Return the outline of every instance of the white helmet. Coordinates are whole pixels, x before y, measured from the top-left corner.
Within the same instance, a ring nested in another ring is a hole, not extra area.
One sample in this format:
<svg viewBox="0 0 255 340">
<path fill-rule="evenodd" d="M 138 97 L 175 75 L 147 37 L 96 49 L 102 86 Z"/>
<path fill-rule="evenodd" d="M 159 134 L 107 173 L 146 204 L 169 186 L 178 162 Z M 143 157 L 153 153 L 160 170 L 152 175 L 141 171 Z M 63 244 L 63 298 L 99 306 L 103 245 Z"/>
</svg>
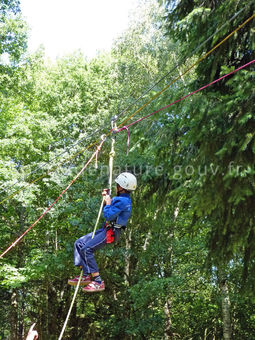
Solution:
<svg viewBox="0 0 255 340">
<path fill-rule="evenodd" d="M 136 177 L 132 174 L 128 172 L 122 172 L 115 180 L 115 182 L 120 185 L 123 189 L 130 191 L 134 191 L 135 190 L 137 186 L 137 182 Z"/>
</svg>

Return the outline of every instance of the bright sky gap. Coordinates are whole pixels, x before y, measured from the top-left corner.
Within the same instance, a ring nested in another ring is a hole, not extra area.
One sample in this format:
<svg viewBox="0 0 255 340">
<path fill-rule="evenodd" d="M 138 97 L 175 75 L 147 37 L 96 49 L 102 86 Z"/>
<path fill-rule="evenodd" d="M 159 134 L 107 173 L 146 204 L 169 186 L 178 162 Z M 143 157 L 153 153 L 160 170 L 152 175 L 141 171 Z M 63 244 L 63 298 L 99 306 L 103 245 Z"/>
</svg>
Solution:
<svg viewBox="0 0 255 340">
<path fill-rule="evenodd" d="M 129 13 L 135 6 L 138 0 L 99 0 L 95 1 L 83 0 L 75 0 L 71 2 L 68 0 L 21 0 L 21 10 L 30 28 L 28 47 L 30 52 L 33 52 L 43 45 L 45 49 L 45 55 L 53 60 L 64 55 L 72 53 L 77 50 L 80 50 L 89 58 L 96 56 L 97 52 L 110 49 L 113 41 L 128 27 L 129 17 Z"/>
</svg>

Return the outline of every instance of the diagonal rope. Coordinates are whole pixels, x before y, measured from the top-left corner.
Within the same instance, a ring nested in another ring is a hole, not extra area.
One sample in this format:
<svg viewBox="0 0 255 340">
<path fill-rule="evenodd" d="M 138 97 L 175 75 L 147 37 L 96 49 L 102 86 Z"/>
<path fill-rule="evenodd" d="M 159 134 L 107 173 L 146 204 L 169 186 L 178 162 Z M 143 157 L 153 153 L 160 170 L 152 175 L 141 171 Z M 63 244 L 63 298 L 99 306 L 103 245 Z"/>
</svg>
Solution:
<svg viewBox="0 0 255 340">
<path fill-rule="evenodd" d="M 217 34 L 227 25 L 228 25 L 247 8 L 249 7 L 252 2 L 251 0 L 251 2 L 237 12 L 228 20 L 204 41 L 192 51 L 189 55 L 182 58 L 180 62 L 178 62 L 176 66 L 175 66 L 151 86 L 140 96 L 132 103 L 129 105 L 115 117 L 118 119 L 132 107 L 136 104 L 148 93 L 163 80 L 174 71 L 182 65 L 185 60 L 193 55 L 198 51 L 209 41 Z"/>
<path fill-rule="evenodd" d="M 172 85 L 182 77 L 185 75 L 208 56 L 232 36 L 255 17 L 255 14 L 251 16 L 241 24 L 233 31 L 229 34 L 221 41 L 217 44 L 210 50 L 201 57 L 181 74 L 176 78 L 172 81 L 160 91 L 155 94 L 150 100 L 143 105 L 131 115 L 122 122 L 119 127 L 123 126 L 128 121 L 135 115 L 138 113 L 149 104 L 157 98 L 164 92 Z"/>
<path fill-rule="evenodd" d="M 62 192 L 58 197 L 43 213 L 28 229 L 11 244 L 0 256 L 0 259 L 11 249 L 31 230 L 51 209 L 64 194 L 78 178 L 84 171 L 91 162 L 92 160 L 98 153 L 100 151 L 105 139 L 102 139 L 101 143 L 100 144 L 97 149 L 90 158 L 80 171 L 75 177 L 69 184 Z"/>
</svg>

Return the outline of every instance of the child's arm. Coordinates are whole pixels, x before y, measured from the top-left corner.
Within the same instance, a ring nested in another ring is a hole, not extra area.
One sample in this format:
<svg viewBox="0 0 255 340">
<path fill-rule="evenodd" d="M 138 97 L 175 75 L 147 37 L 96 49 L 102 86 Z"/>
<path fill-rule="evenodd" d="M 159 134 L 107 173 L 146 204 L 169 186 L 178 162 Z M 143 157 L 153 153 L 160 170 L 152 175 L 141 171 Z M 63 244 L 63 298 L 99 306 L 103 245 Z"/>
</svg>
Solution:
<svg viewBox="0 0 255 340">
<path fill-rule="evenodd" d="M 127 204 L 125 203 L 117 197 L 116 197 L 112 200 L 110 206 L 109 204 L 105 205 L 104 210 L 103 208 L 103 213 L 106 220 L 111 221 L 115 220 L 122 211 L 126 210 L 127 206 Z"/>
</svg>

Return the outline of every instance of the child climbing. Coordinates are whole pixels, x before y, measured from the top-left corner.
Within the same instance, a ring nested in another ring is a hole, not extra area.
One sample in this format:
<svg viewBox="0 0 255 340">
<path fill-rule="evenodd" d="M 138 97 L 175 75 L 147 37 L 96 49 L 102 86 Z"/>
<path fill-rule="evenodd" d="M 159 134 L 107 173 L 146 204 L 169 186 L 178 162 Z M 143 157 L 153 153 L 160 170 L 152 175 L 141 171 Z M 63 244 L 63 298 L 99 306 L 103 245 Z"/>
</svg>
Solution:
<svg viewBox="0 0 255 340">
<path fill-rule="evenodd" d="M 94 251 L 103 248 L 106 244 L 116 242 L 119 240 L 122 230 L 125 229 L 129 218 L 131 214 L 131 202 L 130 193 L 136 189 L 137 185 L 136 177 L 132 174 L 127 172 L 123 172 L 115 179 L 116 185 L 116 194 L 117 196 L 112 199 L 109 194 L 109 190 L 105 188 L 102 193 L 104 200 L 103 214 L 106 220 L 103 227 L 95 232 L 94 238 L 92 237 L 93 233 L 90 233 L 76 240 L 74 247 L 74 262 L 75 266 L 80 266 L 83 270 L 83 275 L 80 284 L 84 286 L 83 291 L 88 293 L 105 290 L 105 285 L 100 276 L 98 267 L 94 255 Z M 67 281 L 71 285 L 77 285 L 79 280 L 79 275 L 74 278 Z"/>
</svg>

